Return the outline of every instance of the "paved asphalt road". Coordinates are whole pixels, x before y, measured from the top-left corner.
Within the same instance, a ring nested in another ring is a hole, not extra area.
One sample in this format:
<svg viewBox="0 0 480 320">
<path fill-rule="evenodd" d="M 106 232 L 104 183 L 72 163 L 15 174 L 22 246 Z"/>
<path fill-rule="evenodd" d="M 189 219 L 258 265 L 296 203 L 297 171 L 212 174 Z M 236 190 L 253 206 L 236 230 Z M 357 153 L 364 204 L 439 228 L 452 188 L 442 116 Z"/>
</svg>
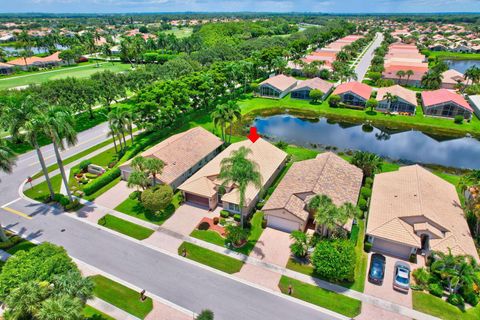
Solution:
<svg viewBox="0 0 480 320">
<path fill-rule="evenodd" d="M 377 33 L 374 42 L 361 59 L 355 69 L 355 71 L 357 75 L 357 81 L 361 82 L 364 78 L 367 71 L 370 65 L 374 55 L 374 50 L 381 45 L 382 41 L 383 41 L 384 37 L 382 33 Z"/>
<path fill-rule="evenodd" d="M 198 312 L 206 308 L 213 309 L 217 319 L 239 320 L 244 319 L 317 319 L 332 319 L 332 317 L 318 310 L 253 287 L 149 248 L 53 210 L 46 206 L 35 204 L 19 198 L 18 188 L 27 176 L 35 174 L 40 169 L 35 152 L 29 152 L 19 157 L 16 167 L 11 175 L 0 174 L 0 207 L 7 206 L 11 210 L 29 215 L 33 219 L 29 219 L 0 208 L 0 220 L 5 227 L 40 241 L 48 241 L 65 247 L 70 255 L 119 278 L 187 309 Z M 106 137 L 107 125 L 103 124 L 79 134 L 79 144 L 63 153 L 64 159 L 103 141 Z M 55 162 L 51 146 L 45 146 L 43 151 L 49 165 Z"/>
</svg>

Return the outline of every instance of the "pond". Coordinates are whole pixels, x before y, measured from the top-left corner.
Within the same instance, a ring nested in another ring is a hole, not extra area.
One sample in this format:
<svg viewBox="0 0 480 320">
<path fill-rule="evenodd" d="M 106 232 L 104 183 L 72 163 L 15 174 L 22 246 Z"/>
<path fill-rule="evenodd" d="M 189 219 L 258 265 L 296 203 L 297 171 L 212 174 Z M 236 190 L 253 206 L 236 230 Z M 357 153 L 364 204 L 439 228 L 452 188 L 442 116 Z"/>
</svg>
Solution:
<svg viewBox="0 0 480 320">
<path fill-rule="evenodd" d="M 473 66 L 476 66 L 480 68 L 480 60 L 444 60 L 447 65 L 448 65 L 450 69 L 453 69 L 458 71 L 464 74 L 466 70 Z"/>
<path fill-rule="evenodd" d="M 277 141 L 281 140 L 296 145 L 311 148 L 326 148 L 335 147 L 338 151 L 355 150 L 369 151 L 390 159 L 411 163 L 435 164 L 444 166 L 462 168 L 480 169 L 480 141 L 474 138 L 448 138 L 431 136 L 416 130 L 398 131 L 358 124 L 331 122 L 325 118 L 305 119 L 285 114 L 266 117 L 257 117 L 252 124 L 257 127 L 258 132 L 268 140 Z"/>
<path fill-rule="evenodd" d="M 13 55 L 17 54 L 23 50 L 25 49 L 21 48 L 16 48 L 12 46 L 1 46 L 0 49 L 4 51 L 9 55 Z M 48 49 L 36 47 L 32 47 L 31 50 L 32 51 L 34 55 L 48 52 Z M 67 48 L 60 45 L 57 45 L 56 48 L 60 50 L 66 49 Z"/>
</svg>

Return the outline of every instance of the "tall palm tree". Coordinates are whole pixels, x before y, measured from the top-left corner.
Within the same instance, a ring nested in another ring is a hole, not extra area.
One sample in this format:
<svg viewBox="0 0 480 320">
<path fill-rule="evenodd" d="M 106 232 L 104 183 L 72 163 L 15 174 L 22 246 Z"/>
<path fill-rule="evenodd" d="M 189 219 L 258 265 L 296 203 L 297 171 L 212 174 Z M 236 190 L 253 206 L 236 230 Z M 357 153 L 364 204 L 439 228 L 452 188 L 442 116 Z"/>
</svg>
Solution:
<svg viewBox="0 0 480 320">
<path fill-rule="evenodd" d="M 436 89 L 440 88 L 442 82 L 443 76 L 442 74 L 431 70 L 426 73 L 423 76 L 421 81 L 423 86 L 428 89 Z"/>
<path fill-rule="evenodd" d="M 385 98 L 388 104 L 388 108 L 389 112 L 391 108 L 391 104 L 396 102 L 398 101 L 398 97 L 389 92 L 387 92 L 385 96 Z"/>
<path fill-rule="evenodd" d="M 231 143 L 233 123 L 235 120 L 239 120 L 241 117 L 241 110 L 239 106 L 236 101 L 230 100 L 230 102 L 229 100 L 225 106 L 225 107 L 227 111 L 227 117 L 229 124 L 229 134 L 228 143 Z"/>
<path fill-rule="evenodd" d="M 233 184 L 239 189 L 239 207 L 241 219 L 241 226 L 244 227 L 244 218 L 243 209 L 245 205 L 245 197 L 246 189 L 249 184 L 253 184 L 256 188 L 261 188 L 261 183 L 262 179 L 257 163 L 247 158 L 252 151 L 243 146 L 236 150 L 232 151 L 229 157 L 222 159 L 221 164 L 221 168 L 219 176 L 223 186 Z"/>
<path fill-rule="evenodd" d="M 164 162 L 161 160 L 157 158 L 151 157 L 153 158 L 148 157 L 150 158 L 145 158 L 145 164 L 144 162 L 145 167 L 148 172 L 152 177 L 153 181 L 153 186 L 157 185 L 156 184 L 156 179 L 157 175 L 161 175 L 162 171 L 164 167 Z"/>
<path fill-rule="evenodd" d="M 383 164 L 383 160 L 378 155 L 364 151 L 356 151 L 352 158 L 351 163 L 361 169 L 362 169 L 365 178 L 367 177 L 371 177 L 377 172 L 381 170 Z"/>
<path fill-rule="evenodd" d="M 126 125 L 126 119 L 124 119 L 124 115 L 122 110 L 120 108 L 116 108 L 108 113 L 108 117 L 109 125 L 114 129 L 111 131 L 115 131 L 118 134 L 120 143 L 122 149 L 127 146 L 125 137 Z M 125 146 L 122 146 L 122 142 L 121 138 L 123 137 L 123 145 Z"/>
<path fill-rule="evenodd" d="M 337 228 L 337 212 L 336 208 L 332 201 L 328 196 L 324 195 L 315 195 L 309 202 L 307 207 L 312 213 L 313 211 L 314 219 L 316 224 L 317 230 L 320 230 L 320 235 L 328 237 L 329 234 Z"/>
<path fill-rule="evenodd" d="M 413 70 L 410 69 L 406 71 L 405 74 L 407 77 L 406 84 L 408 84 L 410 77 L 414 75 L 414 74 Z"/>
<path fill-rule="evenodd" d="M 51 139 L 54 149 L 58 166 L 70 201 L 74 201 L 68 184 L 68 179 L 66 175 L 60 151 L 65 149 L 64 138 L 68 146 L 74 146 L 77 142 L 77 133 L 74 128 L 74 119 L 70 111 L 63 107 L 58 106 L 48 107 L 48 110 L 44 113 L 43 117 L 44 133 Z"/>
<path fill-rule="evenodd" d="M 221 130 L 221 136 L 223 141 L 225 141 L 225 127 L 229 120 L 228 110 L 227 109 L 225 105 L 218 105 L 212 113 L 211 115 L 215 127 L 220 126 Z"/>
<path fill-rule="evenodd" d="M 396 74 L 399 79 L 398 83 L 401 84 L 401 80 L 403 76 L 404 77 L 406 75 L 405 71 L 401 70 L 400 70 L 396 72 Z"/>
</svg>

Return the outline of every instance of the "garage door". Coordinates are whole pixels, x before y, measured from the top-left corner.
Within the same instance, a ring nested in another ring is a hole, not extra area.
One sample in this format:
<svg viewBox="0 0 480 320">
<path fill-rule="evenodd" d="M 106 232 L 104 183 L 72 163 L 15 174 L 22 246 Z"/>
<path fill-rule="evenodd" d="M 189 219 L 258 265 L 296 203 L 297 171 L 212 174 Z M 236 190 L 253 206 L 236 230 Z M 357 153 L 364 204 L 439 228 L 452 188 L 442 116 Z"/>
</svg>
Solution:
<svg viewBox="0 0 480 320">
<path fill-rule="evenodd" d="M 209 208 L 209 199 L 197 195 L 186 193 L 186 201 L 193 204 L 202 206 L 203 207 Z"/>
<path fill-rule="evenodd" d="M 374 241 L 373 245 L 372 250 L 373 251 L 400 258 L 407 259 L 409 258 L 411 251 L 411 247 L 379 238 L 375 238 Z"/>
<path fill-rule="evenodd" d="M 295 230 L 299 230 L 299 223 L 285 219 L 274 216 L 267 215 L 267 226 L 275 229 L 287 232 L 291 232 Z"/>
</svg>

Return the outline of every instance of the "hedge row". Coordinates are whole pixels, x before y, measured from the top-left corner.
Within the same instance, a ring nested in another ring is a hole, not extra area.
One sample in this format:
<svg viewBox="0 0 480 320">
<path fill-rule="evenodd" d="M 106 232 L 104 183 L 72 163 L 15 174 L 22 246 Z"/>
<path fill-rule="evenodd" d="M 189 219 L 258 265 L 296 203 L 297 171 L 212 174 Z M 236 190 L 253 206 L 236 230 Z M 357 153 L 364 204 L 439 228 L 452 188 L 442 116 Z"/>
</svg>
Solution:
<svg viewBox="0 0 480 320">
<path fill-rule="evenodd" d="M 86 185 L 83 190 L 86 196 L 91 195 L 117 178 L 121 175 L 121 172 L 119 168 L 115 168 L 103 174 L 95 180 Z"/>
</svg>

